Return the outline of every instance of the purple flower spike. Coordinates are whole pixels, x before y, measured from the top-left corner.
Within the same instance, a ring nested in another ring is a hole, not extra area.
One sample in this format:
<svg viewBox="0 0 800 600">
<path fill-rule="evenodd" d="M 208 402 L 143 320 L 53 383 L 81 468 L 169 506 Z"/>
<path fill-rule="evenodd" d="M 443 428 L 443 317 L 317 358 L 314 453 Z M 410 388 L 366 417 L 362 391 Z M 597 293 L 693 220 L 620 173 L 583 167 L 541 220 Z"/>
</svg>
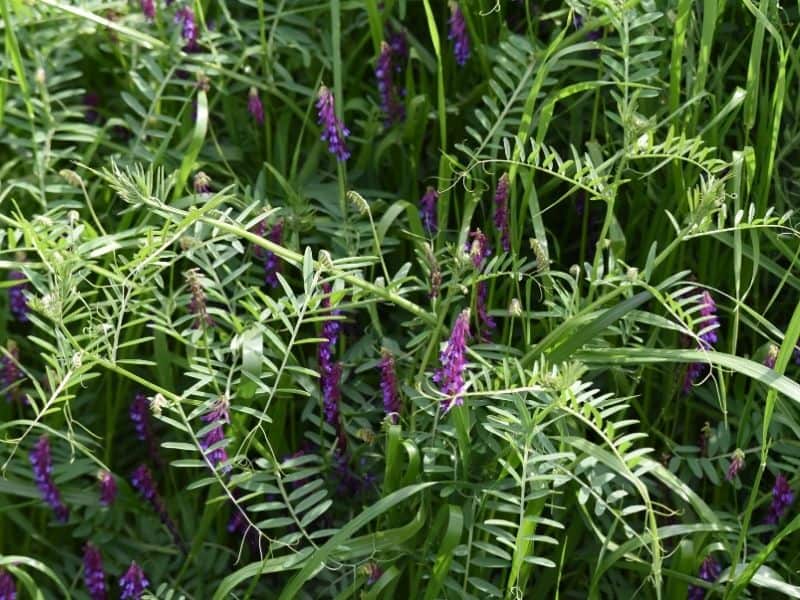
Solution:
<svg viewBox="0 0 800 600">
<path fill-rule="evenodd" d="M 400 94 L 394 82 L 393 75 L 393 51 L 390 45 L 385 42 L 381 42 L 381 49 L 377 64 L 375 71 L 380 99 L 381 108 L 385 116 L 385 124 L 387 127 L 396 122 L 402 121 L 405 116 L 405 108 L 402 102 L 400 102 Z"/>
<path fill-rule="evenodd" d="M 216 425 L 204 435 L 200 441 L 201 447 L 205 450 L 221 442 L 225 439 L 223 425 L 230 423 L 229 408 L 227 399 L 223 397 L 217 401 L 211 411 L 202 417 L 202 420 L 207 423 L 213 423 Z M 206 453 L 208 458 L 211 462 L 215 466 L 228 460 L 228 456 L 224 447 L 218 447 L 211 450 Z M 230 471 L 230 466 L 225 466 L 221 471 L 226 472 Z"/>
<path fill-rule="evenodd" d="M 263 106 L 257 90 L 255 87 L 251 87 L 248 96 L 248 110 L 251 115 L 256 121 L 260 125 L 264 123 L 264 115 Z"/>
<path fill-rule="evenodd" d="M 121 590 L 120 600 L 139 600 L 145 590 L 150 584 L 141 568 L 135 561 L 132 561 L 130 567 L 120 579 L 119 583 Z"/>
<path fill-rule="evenodd" d="M 769 507 L 767 515 L 765 519 L 765 524 L 776 525 L 784 515 L 794 501 L 794 494 L 785 476 L 779 473 L 776 477 L 772 492 L 772 501 Z"/>
<path fill-rule="evenodd" d="M 0 389 L 6 389 L 6 400 L 10 402 L 20 397 L 20 392 L 16 384 L 25 377 L 18 365 L 19 359 L 19 347 L 13 342 L 9 342 L 8 351 L 8 355 L 3 354 L 0 358 Z M 23 397 L 23 403 L 27 405 L 28 403 L 27 399 Z"/>
<path fill-rule="evenodd" d="M 333 358 L 341 326 L 337 319 L 329 319 L 324 322 L 321 336 L 325 340 L 318 346 L 318 362 L 320 373 L 324 412 L 326 421 L 338 429 L 340 428 L 339 415 L 341 365 L 335 362 Z M 327 283 L 322 283 L 322 290 L 325 295 L 321 303 L 322 309 L 331 309 L 330 296 L 332 287 Z M 334 316 L 341 314 L 339 309 L 332 309 L 329 313 Z"/>
<path fill-rule="evenodd" d="M 185 42 L 184 50 L 188 52 L 196 52 L 199 48 L 197 41 L 198 37 L 198 31 L 193 10 L 188 6 L 183 6 L 177 10 L 174 19 L 174 23 L 182 25 L 181 35 Z"/>
<path fill-rule="evenodd" d="M 423 226 L 429 235 L 435 234 L 437 230 L 437 209 L 438 193 L 433 187 L 428 186 L 425 193 L 420 200 L 420 215 Z"/>
<path fill-rule="evenodd" d="M 277 273 L 280 272 L 280 263 L 276 254 L 270 251 L 265 251 L 264 258 L 264 278 L 266 284 L 273 288 L 277 287 L 279 283 Z M 276 244 L 282 244 L 284 221 L 279 219 L 271 228 L 267 236 L 268 240 Z"/>
<path fill-rule="evenodd" d="M 131 481 L 133 486 L 140 494 L 143 498 L 149 502 L 160 501 L 150 470 L 144 465 L 140 465 L 135 470 L 131 476 Z"/>
<path fill-rule="evenodd" d="M 155 19 L 156 9 L 154 0 L 140 0 L 141 9 L 146 19 L 151 22 Z"/>
<path fill-rule="evenodd" d="M 409 49 L 406 34 L 404 31 L 396 31 L 389 35 L 388 41 L 392 54 L 394 58 L 393 63 L 397 72 L 401 72 L 408 61 L 409 55 Z"/>
<path fill-rule="evenodd" d="M 443 412 L 447 413 L 453 406 L 463 404 L 464 379 L 463 375 L 466 365 L 466 358 L 467 340 L 470 334 L 469 326 L 470 312 L 468 308 L 460 313 L 452 330 L 450 338 L 440 356 L 441 367 L 434 373 L 433 379 L 439 386 L 441 392 L 447 396 L 442 402 L 443 406 Z"/>
<path fill-rule="evenodd" d="M 8 287 L 9 307 L 11 313 L 19 323 L 29 323 L 29 309 L 26 297 L 26 293 L 29 288 L 25 274 L 19 271 L 11 271 L 9 274 L 9 280 L 15 280 L 21 282 Z"/>
<path fill-rule="evenodd" d="M 491 252 L 486 235 L 479 229 L 469 233 L 469 236 L 472 241 L 468 243 L 465 249 L 469 256 L 475 268 L 480 270 L 483 266 L 484 262 L 491 254 Z"/>
<path fill-rule="evenodd" d="M 102 558 L 99 550 L 90 543 L 86 543 L 84 550 L 84 582 L 87 589 L 92 600 L 107 600 L 108 595 L 106 586 L 105 575 Z"/>
<path fill-rule="evenodd" d="M 396 424 L 401 410 L 401 404 L 396 373 L 394 357 L 387 349 L 383 349 L 380 363 L 381 375 L 380 385 L 383 397 L 383 404 L 385 412 L 391 418 L 392 422 Z"/>
<path fill-rule="evenodd" d="M 710 556 L 704 559 L 699 570 L 699 578 L 702 580 L 710 583 L 716 581 L 719 577 L 721 573 L 721 566 Z M 704 600 L 706 591 L 705 588 L 697 586 L 689 586 L 688 600 Z"/>
<path fill-rule="evenodd" d="M 129 410 L 129 416 L 134 425 L 136 436 L 140 441 L 148 441 L 153 438 L 151 417 L 149 408 L 149 404 L 145 395 L 141 392 L 137 392 L 134 397 Z"/>
<path fill-rule="evenodd" d="M 112 474 L 108 471 L 100 471 L 98 474 L 98 483 L 100 490 L 100 504 L 105 507 L 111 506 L 115 501 L 117 494 L 117 486 Z"/>
<path fill-rule="evenodd" d="M 10 573 L 0 567 L 0 600 L 16 600 L 16 585 Z"/>
<path fill-rule="evenodd" d="M 717 316 L 717 305 L 708 291 L 704 290 L 700 296 L 700 318 L 698 319 L 699 327 L 701 331 L 698 337 L 697 344 L 698 349 L 703 350 L 711 350 L 718 341 L 718 336 L 717 332 L 720 326 L 719 320 Z M 685 376 L 683 386 L 683 393 L 688 394 L 691 390 L 692 386 L 708 372 L 708 365 L 701 363 L 693 363 L 688 366 Z"/>
<path fill-rule="evenodd" d="M 470 55 L 470 50 L 469 39 L 464 16 L 457 2 L 450 2 L 451 17 L 449 20 L 450 30 L 447 38 L 454 41 L 454 53 L 456 61 L 459 66 L 463 66 L 467 61 Z"/>
<path fill-rule="evenodd" d="M 505 252 L 509 252 L 510 248 L 509 218 L 508 209 L 509 182 L 507 173 L 503 173 L 498 182 L 494 198 L 495 204 L 494 223 L 501 237 L 501 244 L 502 248 Z"/>
<path fill-rule="evenodd" d="M 44 500 L 53 510 L 58 521 L 65 522 L 68 520 L 69 512 L 68 508 L 63 504 L 60 494 L 52 478 L 52 463 L 49 440 L 46 436 L 42 436 L 31 451 L 29 457 L 34 473 L 34 478 Z"/>
<path fill-rule="evenodd" d="M 493 318 L 489 315 L 487 306 L 488 302 L 488 282 L 484 280 L 477 283 L 476 310 L 478 314 L 478 318 L 480 323 L 480 330 L 479 335 L 482 341 L 490 341 L 492 331 L 496 328 L 496 324 Z"/>
<path fill-rule="evenodd" d="M 318 95 L 318 100 L 316 105 L 318 110 L 318 121 L 323 130 L 321 139 L 328 142 L 329 152 L 335 156 L 340 161 L 344 162 L 351 156 L 346 144 L 345 140 L 351 133 L 345 126 L 341 120 L 336 117 L 333 93 L 324 85 L 320 87 Z"/>
</svg>

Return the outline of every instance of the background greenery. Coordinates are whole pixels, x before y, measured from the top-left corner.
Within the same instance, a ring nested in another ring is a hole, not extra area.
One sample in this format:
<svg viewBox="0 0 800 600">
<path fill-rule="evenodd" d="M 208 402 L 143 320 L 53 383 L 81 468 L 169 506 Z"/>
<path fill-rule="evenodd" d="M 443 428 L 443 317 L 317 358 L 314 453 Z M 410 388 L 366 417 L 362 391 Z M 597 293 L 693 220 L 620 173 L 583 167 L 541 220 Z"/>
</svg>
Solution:
<svg viewBox="0 0 800 600">
<path fill-rule="evenodd" d="M 800 518 L 792 508 L 776 527 L 763 524 L 776 474 L 783 473 L 796 490 L 800 460 L 800 388 L 792 356 L 800 331 L 797 204 L 800 93 L 797 2 L 709 0 L 462 1 L 472 53 L 465 67 L 457 66 L 447 34 L 450 8 L 441 0 L 247 0 L 189 3 L 198 18 L 200 50 L 186 53 L 174 15 L 181 3 L 158 3 L 156 19 L 148 23 L 138 3 L 118 1 L 0 0 L 4 50 L 0 58 L 0 268 L 27 276 L 31 324 L 15 322 L 2 293 L 0 331 L 7 362 L 15 346 L 24 375 L 0 405 L 0 562 L 16 579 L 21 597 L 85 598 L 80 549 L 90 539 L 103 553 L 112 598 L 131 559 L 141 564 L 158 598 L 686 598 L 689 584 L 702 586 L 710 598 L 800 597 Z M 465 405 L 445 414 L 432 375 L 457 314 L 474 304 L 483 280 L 497 328 L 489 341 L 470 340 Z M 347 471 L 359 484 L 344 491 L 334 429 L 323 422 L 316 353 L 330 310 L 322 305 L 324 281 L 332 285 L 331 304 L 341 310 L 342 412 L 349 448 Z M 401 74 L 406 120 L 386 127 L 373 76 L 381 41 L 398 30 L 406 33 L 411 55 Z M 55 477 L 72 517 L 61 525 L 40 498 L 26 455 L 43 432 L 51 439 Z M 353 157 L 337 163 L 320 139 L 315 103 L 322 83 L 333 90 Z M 221 396 L 230 400 L 231 423 L 225 427 L 230 470 L 213 466 L 201 450 L 205 414 Z M 185 550 L 128 483 L 135 466 L 149 462 Z M 159 399 L 155 417 L 159 460 L 135 436 L 127 411 L 137 391 Z M 383 414 L 378 365 L 384 346 L 394 353 L 404 409 L 396 425 Z M 510 179 L 511 252 L 502 252 L 492 223 L 495 186 L 504 172 Z M 719 306 L 719 341 L 711 351 L 693 349 L 704 326 L 693 290 L 709 289 Z M 185 272 L 197 268 L 215 326 L 193 328 Z M 487 232 L 494 254 L 479 273 L 463 255 L 470 229 Z M 418 216 L 418 201 L 429 184 L 438 190 L 439 233 L 429 236 Z M 121 493 L 110 509 L 98 505 L 96 472 L 111 469 Z M 263 284 L 265 250 L 281 258 L 280 285 Z M 723 568 L 715 584 L 697 579 L 701 561 L 710 554 Z M 682 392 L 687 363 L 712 365 L 687 395 Z M 257 235 L 262 220 L 286 224 L 278 247 Z M 251 86 L 263 101 L 265 120 L 260 126 L 246 110 Z M 736 448 L 744 451 L 745 465 L 731 482 L 725 476 Z M 226 528 L 239 509 L 252 526 L 247 534 Z M 192 182 L 201 169 L 211 180 L 211 193 L 195 193 Z M 763 365 L 772 344 L 779 348 L 774 368 Z M 437 271 L 442 281 L 438 298 L 428 294 Z"/>
</svg>

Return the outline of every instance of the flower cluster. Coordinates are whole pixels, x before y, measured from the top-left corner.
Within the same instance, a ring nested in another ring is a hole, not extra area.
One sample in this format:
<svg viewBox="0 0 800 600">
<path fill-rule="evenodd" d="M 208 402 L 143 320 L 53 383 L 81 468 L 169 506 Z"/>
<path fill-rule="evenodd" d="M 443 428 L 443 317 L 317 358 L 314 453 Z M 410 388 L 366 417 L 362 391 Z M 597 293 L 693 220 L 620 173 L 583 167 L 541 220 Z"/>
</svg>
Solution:
<svg viewBox="0 0 800 600">
<path fill-rule="evenodd" d="M 701 329 L 697 341 L 697 348 L 703 350 L 711 350 L 718 341 L 718 336 L 717 331 L 720 325 L 717 315 L 717 307 L 715 301 L 706 289 L 700 295 L 699 309 L 700 319 L 698 319 Z M 705 375 L 708 369 L 707 365 L 700 363 L 693 363 L 688 366 L 684 379 L 683 388 L 683 394 L 688 394 L 695 382 Z"/>
<path fill-rule="evenodd" d="M 317 356 L 320 373 L 325 420 L 339 431 L 340 425 L 340 417 L 339 412 L 341 365 L 335 362 L 333 358 L 341 327 L 339 320 L 333 318 L 326 320 L 323 326 L 321 336 L 325 340 L 319 344 Z M 322 308 L 327 310 L 331 308 L 331 286 L 327 283 L 322 283 L 322 290 L 325 295 L 321 302 Z M 330 314 L 334 317 L 340 314 L 339 309 L 331 309 Z"/>
<path fill-rule="evenodd" d="M 779 351 L 778 345 L 770 344 L 766 355 L 763 362 L 764 365 L 771 369 L 774 369 Z"/>
<path fill-rule="evenodd" d="M 745 462 L 745 456 L 743 451 L 737 448 L 732 455 L 731 461 L 726 472 L 726 480 L 731 481 L 735 478 L 744 466 Z"/>
<path fill-rule="evenodd" d="M 277 287 L 279 281 L 276 273 L 280 272 L 280 263 L 276 254 L 272 251 L 266 250 L 264 253 L 264 278 L 265 284 L 273 288 Z M 280 219 L 272 225 L 267 235 L 268 240 L 276 244 L 282 244 L 283 235 L 284 221 Z"/>
<path fill-rule="evenodd" d="M 402 121 L 405 117 L 405 106 L 400 100 L 402 93 L 394 83 L 394 74 L 396 69 L 393 65 L 394 51 L 391 45 L 384 41 L 381 45 L 380 52 L 375 70 L 380 100 L 381 108 L 385 116 L 385 123 L 387 127 L 394 123 Z"/>
<path fill-rule="evenodd" d="M 0 567 L 0 600 L 16 600 L 16 585 L 10 573 Z"/>
<path fill-rule="evenodd" d="M 765 520 L 766 524 L 774 525 L 778 523 L 783 516 L 794 501 L 794 494 L 785 476 L 779 473 L 776 477 L 772 492 L 772 500 Z"/>
<path fill-rule="evenodd" d="M 52 507 L 58 521 L 65 522 L 68 520 L 69 512 L 68 508 L 63 504 L 60 494 L 52 478 L 52 463 L 49 440 L 47 436 L 41 436 L 31 451 L 29 457 L 33 470 L 35 480 L 44 501 Z"/>
<path fill-rule="evenodd" d="M 494 223 L 501 237 L 501 246 L 504 252 L 509 252 L 510 248 L 509 215 L 508 210 L 509 180 L 506 172 L 500 178 L 497 185 L 494 198 L 495 204 Z"/>
<path fill-rule="evenodd" d="M 491 333 L 496 327 L 496 323 L 489 314 L 488 309 L 488 282 L 485 280 L 479 280 L 476 286 L 476 310 L 480 325 L 478 334 L 481 340 L 487 341 L 490 339 Z M 479 228 L 469 234 L 472 242 L 468 244 L 466 249 L 474 266 L 477 270 L 481 271 L 485 265 L 486 260 L 491 254 L 491 250 L 486 236 Z"/>
<path fill-rule="evenodd" d="M 470 232 L 469 236 L 472 241 L 467 243 L 466 250 L 475 268 L 479 270 L 483 267 L 484 262 L 491 254 L 491 250 L 486 236 L 479 228 L 477 230 Z"/>
<path fill-rule="evenodd" d="M 437 209 L 438 193 L 433 187 L 428 186 L 425 193 L 420 200 L 420 207 L 419 209 L 422 225 L 429 235 L 436 233 L 437 229 Z"/>
<path fill-rule="evenodd" d="M 8 288 L 9 305 L 10 312 L 19 323 L 27 323 L 29 320 L 29 309 L 26 294 L 28 287 L 26 276 L 21 271 L 11 271 L 9 274 L 9 279 L 20 282 L 13 285 Z"/>
<path fill-rule="evenodd" d="M 439 385 L 440 390 L 446 397 L 443 401 L 443 412 L 447 412 L 454 406 L 463 404 L 463 393 L 465 385 L 463 374 L 466 366 L 466 358 L 467 340 L 470 334 L 469 328 L 470 310 L 465 308 L 459 315 L 453 328 L 448 342 L 440 354 L 441 367 L 433 374 L 433 381 Z"/>
<path fill-rule="evenodd" d="M 258 91 L 255 87 L 251 87 L 248 96 L 248 111 L 255 120 L 260 125 L 264 123 L 264 112 L 262 102 L 259 96 Z"/>
<path fill-rule="evenodd" d="M 336 117 L 334 98 L 333 93 L 324 85 L 320 87 L 318 95 L 318 100 L 316 105 L 318 110 L 318 121 L 323 130 L 321 139 L 328 142 L 329 152 L 338 158 L 338 160 L 344 162 L 350 157 L 350 153 L 346 145 L 345 139 L 350 135 L 350 131 L 347 129 L 342 121 Z"/>
<path fill-rule="evenodd" d="M 151 506 L 157 514 L 162 522 L 170 532 L 175 542 L 179 547 L 183 548 L 183 544 L 175 524 L 172 520 L 163 501 L 158 492 L 151 473 L 147 466 L 142 464 L 137 467 L 132 474 L 130 479 L 133 486 L 139 493 Z"/>
<path fill-rule="evenodd" d="M 210 411 L 201 418 L 206 423 L 215 425 L 200 439 L 201 446 L 206 452 L 206 456 L 215 466 L 228 460 L 228 456 L 224 445 L 219 445 L 225 438 L 223 425 L 230 423 L 229 408 L 228 400 L 223 396 L 214 405 L 211 411 Z M 222 472 L 226 472 L 230 470 L 230 466 L 224 466 Z"/>
<path fill-rule="evenodd" d="M 710 583 L 716 581 L 719 577 L 721 573 L 721 566 L 710 556 L 704 559 L 699 570 L 699 578 L 702 580 Z M 698 586 L 689 586 L 688 600 L 702 600 L 705 596 L 705 589 Z"/>
<path fill-rule="evenodd" d="M 176 11 L 174 19 L 175 23 L 181 25 L 181 34 L 185 43 L 184 50 L 187 52 L 196 52 L 199 48 L 198 41 L 198 30 L 194 13 L 192 9 L 188 6 L 183 6 Z"/>
<path fill-rule="evenodd" d="M 384 411 L 391 419 L 393 423 L 397 423 L 401 408 L 401 404 L 395 367 L 394 357 L 388 349 L 382 349 L 382 354 L 380 362 L 381 377 L 380 382 L 380 386 L 382 391 Z"/>
<path fill-rule="evenodd" d="M 108 594 L 106 586 L 105 575 L 102 558 L 99 550 L 90 543 L 86 543 L 84 550 L 84 555 L 83 559 L 84 567 L 84 582 L 87 589 L 92 600 L 107 600 Z"/>
<path fill-rule="evenodd" d="M 132 401 L 129 410 L 129 416 L 133 424 L 137 439 L 145 442 L 151 459 L 156 464 L 160 466 L 162 462 L 161 458 L 158 452 L 158 444 L 155 436 L 149 404 L 146 396 L 141 392 L 137 392 Z"/>
<path fill-rule="evenodd" d="M 121 590 L 120 600 L 139 600 L 147 587 L 149 586 L 149 582 L 140 566 L 134 560 L 128 569 L 120 579 L 119 583 Z"/>
<path fill-rule="evenodd" d="M 154 0 L 140 0 L 141 9 L 147 21 L 151 22 L 155 19 L 156 9 Z"/>
<path fill-rule="evenodd" d="M 112 474 L 108 471 L 100 471 L 98 474 L 98 483 L 100 490 L 100 505 L 107 507 L 114 503 L 117 495 L 117 486 Z"/>
<path fill-rule="evenodd" d="M 454 41 L 454 52 L 456 63 L 460 66 L 465 65 L 470 55 L 470 50 L 469 39 L 466 27 L 465 19 L 460 7 L 457 2 L 450 2 L 451 16 L 449 20 L 450 30 L 447 38 Z"/>
</svg>

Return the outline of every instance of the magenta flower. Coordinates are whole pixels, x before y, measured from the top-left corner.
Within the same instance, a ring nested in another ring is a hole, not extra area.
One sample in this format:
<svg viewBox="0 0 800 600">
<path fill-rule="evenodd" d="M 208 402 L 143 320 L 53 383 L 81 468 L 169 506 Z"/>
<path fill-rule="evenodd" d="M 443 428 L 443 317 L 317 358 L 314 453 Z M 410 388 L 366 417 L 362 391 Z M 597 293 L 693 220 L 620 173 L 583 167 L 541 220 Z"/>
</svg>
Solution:
<svg viewBox="0 0 800 600">
<path fill-rule="evenodd" d="M 16 585 L 10 573 L 0 567 L 0 600 L 16 600 Z"/>
<path fill-rule="evenodd" d="M 44 500 L 53 510 L 58 521 L 65 522 L 68 520 L 69 512 L 68 508 L 64 505 L 61 499 L 60 493 L 56 486 L 52 477 L 52 463 L 49 440 L 46 435 L 41 436 L 36 444 L 29 454 L 29 459 L 33 468 L 34 478 Z"/>
<path fill-rule="evenodd" d="M 154 20 L 156 12 L 155 4 L 154 0 L 140 0 L 141 9 L 146 19 L 150 22 Z"/>
<path fill-rule="evenodd" d="M 385 116 L 385 124 L 387 127 L 396 122 L 402 121 L 405 116 L 405 106 L 400 100 L 401 95 L 394 82 L 393 55 L 392 47 L 384 41 L 381 44 L 381 49 L 377 64 L 375 71 L 380 99 L 381 108 Z"/>
<path fill-rule="evenodd" d="M 11 271 L 9 274 L 9 279 L 18 281 L 20 282 L 8 288 L 9 306 L 10 312 L 19 323 L 29 323 L 29 309 L 26 296 L 29 287 L 26 276 L 21 271 Z"/>
<path fill-rule="evenodd" d="M 105 575 L 102 558 L 99 550 L 92 543 L 87 543 L 84 548 L 84 582 L 87 589 L 92 600 L 107 600 L 108 594 L 106 586 Z"/>
<path fill-rule="evenodd" d="M 745 460 L 745 456 L 742 450 L 737 448 L 734 452 L 730 463 L 726 473 L 726 480 L 731 481 L 735 478 L 744 466 Z"/>
<path fill-rule="evenodd" d="M 119 583 L 121 590 L 120 600 L 139 600 L 146 589 L 150 584 L 140 566 L 134 561 L 132 561 L 130 567 L 120 579 Z"/>
<path fill-rule="evenodd" d="M 456 61 L 459 66 L 463 66 L 467 61 L 470 55 L 470 51 L 469 38 L 464 17 L 458 2 L 450 2 L 451 16 L 449 20 L 450 28 L 448 39 L 454 40 L 454 53 Z"/>
<path fill-rule="evenodd" d="M 198 41 L 198 30 L 193 10 L 188 6 L 183 6 L 175 12 L 174 22 L 181 25 L 181 35 L 185 42 L 184 50 L 188 52 L 196 52 L 199 48 Z"/>
<path fill-rule="evenodd" d="M 466 358 L 467 340 L 470 334 L 469 326 L 470 312 L 468 308 L 460 313 L 452 330 L 450 338 L 445 347 L 440 354 L 441 367 L 433 374 L 433 381 L 439 385 L 440 391 L 447 397 L 442 401 L 444 413 L 448 412 L 453 406 L 463 404 L 463 393 L 465 384 L 463 375 L 466 365 Z"/>
<path fill-rule="evenodd" d="M 117 486 L 112 474 L 108 471 L 100 471 L 98 474 L 98 483 L 100 490 L 100 505 L 107 507 L 114 503 L 117 495 Z"/>
<path fill-rule="evenodd" d="M 350 135 L 350 131 L 346 128 L 341 120 L 336 117 L 333 93 L 324 85 L 320 87 L 318 95 L 318 100 L 316 105 L 318 110 L 318 121 L 323 130 L 321 139 L 328 142 L 329 152 L 338 158 L 338 160 L 344 162 L 350 157 L 350 153 L 346 145 L 345 139 Z"/>
<path fill-rule="evenodd" d="M 699 572 L 699 578 L 702 580 L 710 583 L 716 581 L 719 577 L 721 573 L 721 566 L 710 556 L 705 558 L 701 565 Z M 693 586 L 689 586 L 688 600 L 703 600 L 706 592 L 704 588 L 691 585 Z"/>
<path fill-rule="evenodd" d="M 494 198 L 495 204 L 494 223 L 501 237 L 501 246 L 505 252 L 509 252 L 510 248 L 509 218 L 508 209 L 509 182 L 507 173 L 503 173 L 498 182 Z"/>
<path fill-rule="evenodd" d="M 380 361 L 381 377 L 380 385 L 383 397 L 383 404 L 385 412 L 391 419 L 393 423 L 397 423 L 401 407 L 401 402 L 398 387 L 394 358 L 390 351 L 386 349 L 382 349 L 382 356 Z"/>
<path fill-rule="evenodd" d="M 228 456 L 224 446 L 217 445 L 225 439 L 223 425 L 230 423 L 229 408 L 228 401 L 223 397 L 218 400 L 214 405 L 211 411 L 202 417 L 203 422 L 216 425 L 200 439 L 200 444 L 203 449 L 207 451 L 206 455 L 211 463 L 216 466 L 228 460 Z M 230 466 L 225 466 L 221 471 L 226 472 L 230 471 Z M 207 450 L 215 445 L 213 449 Z"/>
<path fill-rule="evenodd" d="M 251 87 L 248 96 L 248 110 L 251 115 L 256 121 L 260 125 L 264 123 L 264 112 L 262 103 L 257 90 L 255 87 Z"/>
<path fill-rule="evenodd" d="M 425 193 L 421 198 L 419 211 L 423 226 L 429 235 L 436 233 L 437 229 L 437 209 L 438 193 L 433 187 L 428 186 Z"/>
<path fill-rule="evenodd" d="M 765 524 L 776 525 L 784 515 L 788 509 L 794 502 L 794 494 L 785 476 L 779 473 L 776 477 L 772 492 L 772 500 L 768 509 L 768 513 L 765 519 Z"/>
</svg>

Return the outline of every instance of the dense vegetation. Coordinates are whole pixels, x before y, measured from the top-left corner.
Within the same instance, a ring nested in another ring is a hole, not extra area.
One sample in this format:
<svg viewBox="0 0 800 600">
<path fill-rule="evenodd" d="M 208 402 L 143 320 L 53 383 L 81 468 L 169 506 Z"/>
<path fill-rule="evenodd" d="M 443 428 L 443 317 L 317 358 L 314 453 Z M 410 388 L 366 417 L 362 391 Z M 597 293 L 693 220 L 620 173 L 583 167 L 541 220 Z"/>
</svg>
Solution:
<svg viewBox="0 0 800 600">
<path fill-rule="evenodd" d="M 800 461 L 800 269 L 796 206 L 800 125 L 799 5 L 771 0 L 569 0 L 565 2 L 496 0 L 193 0 L 0 0 L 3 37 L 0 72 L 0 394 L 0 600 L 16 598 L 662 598 L 667 599 L 800 597 L 800 518 L 794 504 Z"/>
</svg>

